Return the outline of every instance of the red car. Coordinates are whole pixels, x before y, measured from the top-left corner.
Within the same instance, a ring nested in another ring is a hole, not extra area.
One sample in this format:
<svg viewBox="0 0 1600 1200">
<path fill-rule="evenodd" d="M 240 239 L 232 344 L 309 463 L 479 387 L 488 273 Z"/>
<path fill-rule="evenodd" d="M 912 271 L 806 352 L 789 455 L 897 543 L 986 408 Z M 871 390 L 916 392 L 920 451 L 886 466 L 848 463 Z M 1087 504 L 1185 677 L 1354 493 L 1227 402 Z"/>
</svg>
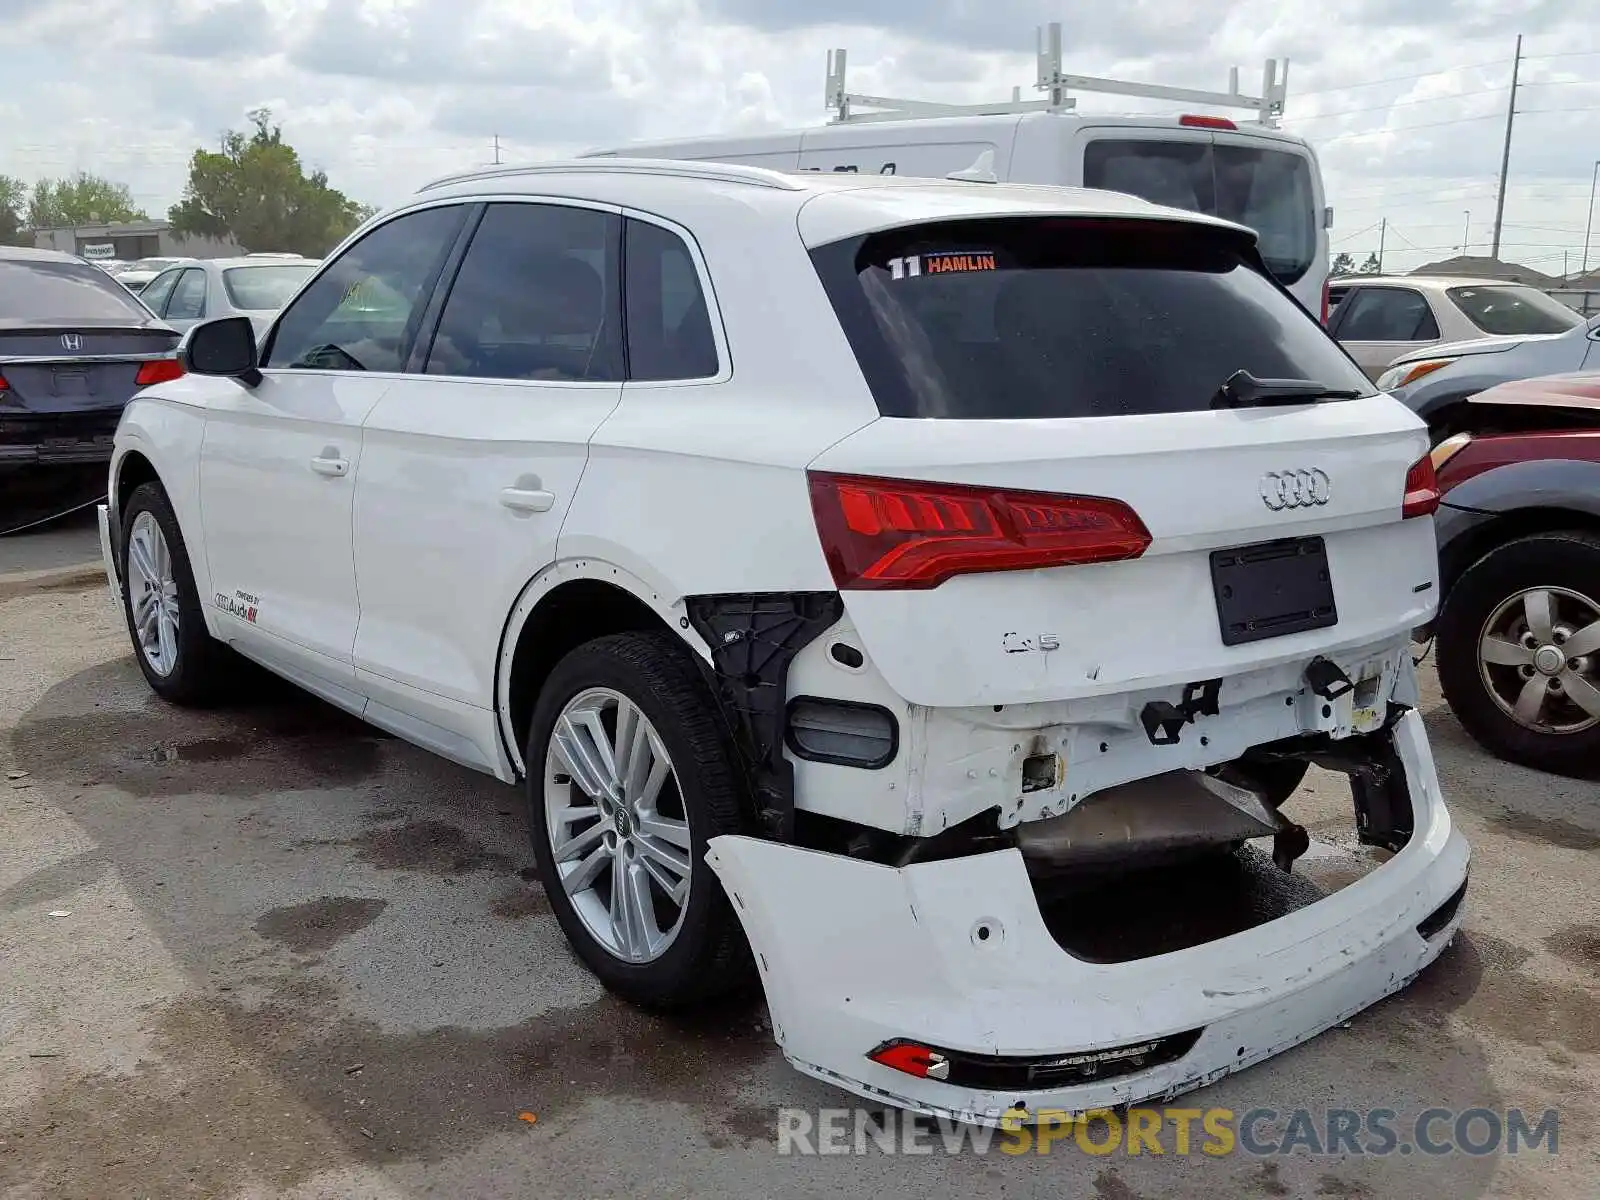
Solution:
<svg viewBox="0 0 1600 1200">
<path fill-rule="evenodd" d="M 1600 374 L 1553 376 L 1498 385 L 1468 400 L 1474 432 L 1449 437 L 1432 451 L 1443 501 L 1435 519 L 1440 555 L 1441 610 L 1432 628 L 1442 689 L 1451 708 L 1471 735 L 1497 757 L 1562 774 L 1600 774 Z"/>
</svg>

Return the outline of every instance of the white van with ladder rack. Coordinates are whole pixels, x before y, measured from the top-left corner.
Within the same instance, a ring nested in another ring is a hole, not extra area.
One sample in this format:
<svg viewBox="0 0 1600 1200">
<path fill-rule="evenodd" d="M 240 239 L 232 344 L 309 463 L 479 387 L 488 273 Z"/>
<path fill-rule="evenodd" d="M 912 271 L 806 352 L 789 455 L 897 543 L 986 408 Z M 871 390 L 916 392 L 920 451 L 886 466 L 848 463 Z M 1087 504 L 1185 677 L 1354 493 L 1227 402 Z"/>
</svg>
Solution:
<svg viewBox="0 0 1600 1200">
<path fill-rule="evenodd" d="M 1061 26 L 1056 22 L 1038 33 L 1038 88 L 1046 98 L 1023 102 L 1018 88 L 1008 103 L 957 105 L 849 93 L 845 87 L 846 50 L 829 54 L 826 103 L 835 116 L 823 127 L 759 135 L 709 137 L 590 151 L 590 155 L 721 161 L 781 170 L 876 173 L 1093 188 L 1129 193 L 1156 203 L 1231 220 L 1256 231 L 1260 253 L 1273 276 L 1309 310 L 1325 319 L 1330 217 L 1316 154 L 1305 140 L 1277 129 L 1286 101 L 1288 60 L 1266 60 L 1260 96 L 1240 94 L 1236 67 L 1224 93 L 1067 74 L 1062 69 Z M 1255 116 L 1238 121 L 1222 116 L 1078 113 L 1071 91 L 1113 94 L 1199 106 L 1252 110 Z"/>
</svg>

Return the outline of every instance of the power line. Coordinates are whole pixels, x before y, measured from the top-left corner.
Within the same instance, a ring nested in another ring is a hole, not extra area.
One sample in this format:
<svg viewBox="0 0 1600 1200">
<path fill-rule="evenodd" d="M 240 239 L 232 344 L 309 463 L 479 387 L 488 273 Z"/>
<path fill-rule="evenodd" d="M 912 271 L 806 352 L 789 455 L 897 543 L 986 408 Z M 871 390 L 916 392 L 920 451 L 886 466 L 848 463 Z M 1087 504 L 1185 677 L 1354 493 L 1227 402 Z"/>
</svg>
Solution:
<svg viewBox="0 0 1600 1200">
<path fill-rule="evenodd" d="M 1284 119 L 1301 122 L 1330 119 L 1415 105 L 1467 99 L 1481 95 L 1487 95 L 1508 90 L 1505 86 L 1472 92 L 1395 101 L 1388 104 L 1376 105 L 1330 113 L 1319 113 L 1305 116 L 1289 117 Z"/>
<path fill-rule="evenodd" d="M 1300 97 L 1326 94 L 1391 83 L 1404 82 L 1469 70 L 1505 65 L 1505 60 L 1495 60 L 1490 62 L 1453 67 L 1408 75 L 1397 76 L 1312 90 L 1295 92 Z"/>
</svg>

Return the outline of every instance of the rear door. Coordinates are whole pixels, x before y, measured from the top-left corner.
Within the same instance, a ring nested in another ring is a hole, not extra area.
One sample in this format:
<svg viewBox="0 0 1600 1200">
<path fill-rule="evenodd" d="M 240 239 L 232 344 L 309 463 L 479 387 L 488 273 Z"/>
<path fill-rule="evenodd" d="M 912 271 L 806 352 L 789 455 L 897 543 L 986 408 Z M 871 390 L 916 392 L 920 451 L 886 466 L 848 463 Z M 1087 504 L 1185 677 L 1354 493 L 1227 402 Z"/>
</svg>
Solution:
<svg viewBox="0 0 1600 1200">
<path fill-rule="evenodd" d="M 1330 330 L 1371 379 L 1375 379 L 1399 356 L 1432 345 L 1440 340 L 1440 330 L 1426 295 L 1418 289 L 1386 285 L 1353 287 L 1339 308 Z"/>
<path fill-rule="evenodd" d="M 1243 669 L 1403 635 L 1430 612 L 1435 570 L 1431 522 L 1401 518 L 1408 471 L 1428 447 L 1420 422 L 1392 399 L 1378 395 L 1323 329 L 1252 266 L 1247 241 L 1226 230 L 1183 223 L 1033 217 L 945 223 L 888 231 L 816 248 L 813 256 L 883 418 L 833 446 L 813 463 L 813 503 L 834 577 L 872 658 L 899 693 L 916 704 L 968 706 L 1107 695 L 1229 676 Z M 1230 407 L 1218 388 L 1243 369 L 1259 379 L 1298 378 L 1359 397 L 1264 407 Z M 1287 553 L 1286 583 L 1223 595 L 1230 562 L 1278 560 Z M 824 196 L 802 212 L 802 230 L 826 219 Z"/>
<path fill-rule="evenodd" d="M 362 613 L 354 654 L 359 683 L 373 701 L 434 727 L 418 734 L 443 754 L 480 765 L 493 751 L 492 709 L 498 644 L 506 616 L 526 582 L 554 559 L 557 537 L 585 466 L 589 438 L 619 401 L 623 379 L 620 209 L 573 202 L 507 200 L 488 204 L 438 310 L 436 331 L 418 343 L 410 374 L 395 382 L 365 420 L 363 462 L 354 502 L 354 550 Z M 469 748 L 460 741 L 488 732 L 490 744 Z"/>
</svg>

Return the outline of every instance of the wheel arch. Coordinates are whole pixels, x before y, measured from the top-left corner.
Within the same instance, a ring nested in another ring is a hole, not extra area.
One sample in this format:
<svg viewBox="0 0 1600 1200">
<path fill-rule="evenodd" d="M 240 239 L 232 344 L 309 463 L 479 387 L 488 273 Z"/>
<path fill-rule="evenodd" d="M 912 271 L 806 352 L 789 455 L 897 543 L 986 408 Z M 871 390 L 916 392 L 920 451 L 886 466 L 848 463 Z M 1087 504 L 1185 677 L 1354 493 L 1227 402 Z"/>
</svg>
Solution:
<svg viewBox="0 0 1600 1200">
<path fill-rule="evenodd" d="M 1580 509 L 1551 505 L 1515 509 L 1496 516 L 1463 532 L 1457 539 L 1442 548 L 1440 556 L 1440 587 L 1441 605 L 1447 602 L 1455 585 L 1466 571 L 1495 549 L 1524 537 L 1570 530 L 1600 535 L 1600 514 Z"/>
<path fill-rule="evenodd" d="M 526 584 L 506 620 L 496 667 L 496 718 L 506 754 L 516 777 L 526 774 L 521 745 L 539 692 L 557 662 L 578 645 L 613 633 L 661 629 L 675 634 L 698 658 L 710 664 L 709 649 L 691 627 L 682 597 L 669 597 L 629 570 L 601 560 L 589 558 L 560 561 L 550 566 Z"/>
</svg>

